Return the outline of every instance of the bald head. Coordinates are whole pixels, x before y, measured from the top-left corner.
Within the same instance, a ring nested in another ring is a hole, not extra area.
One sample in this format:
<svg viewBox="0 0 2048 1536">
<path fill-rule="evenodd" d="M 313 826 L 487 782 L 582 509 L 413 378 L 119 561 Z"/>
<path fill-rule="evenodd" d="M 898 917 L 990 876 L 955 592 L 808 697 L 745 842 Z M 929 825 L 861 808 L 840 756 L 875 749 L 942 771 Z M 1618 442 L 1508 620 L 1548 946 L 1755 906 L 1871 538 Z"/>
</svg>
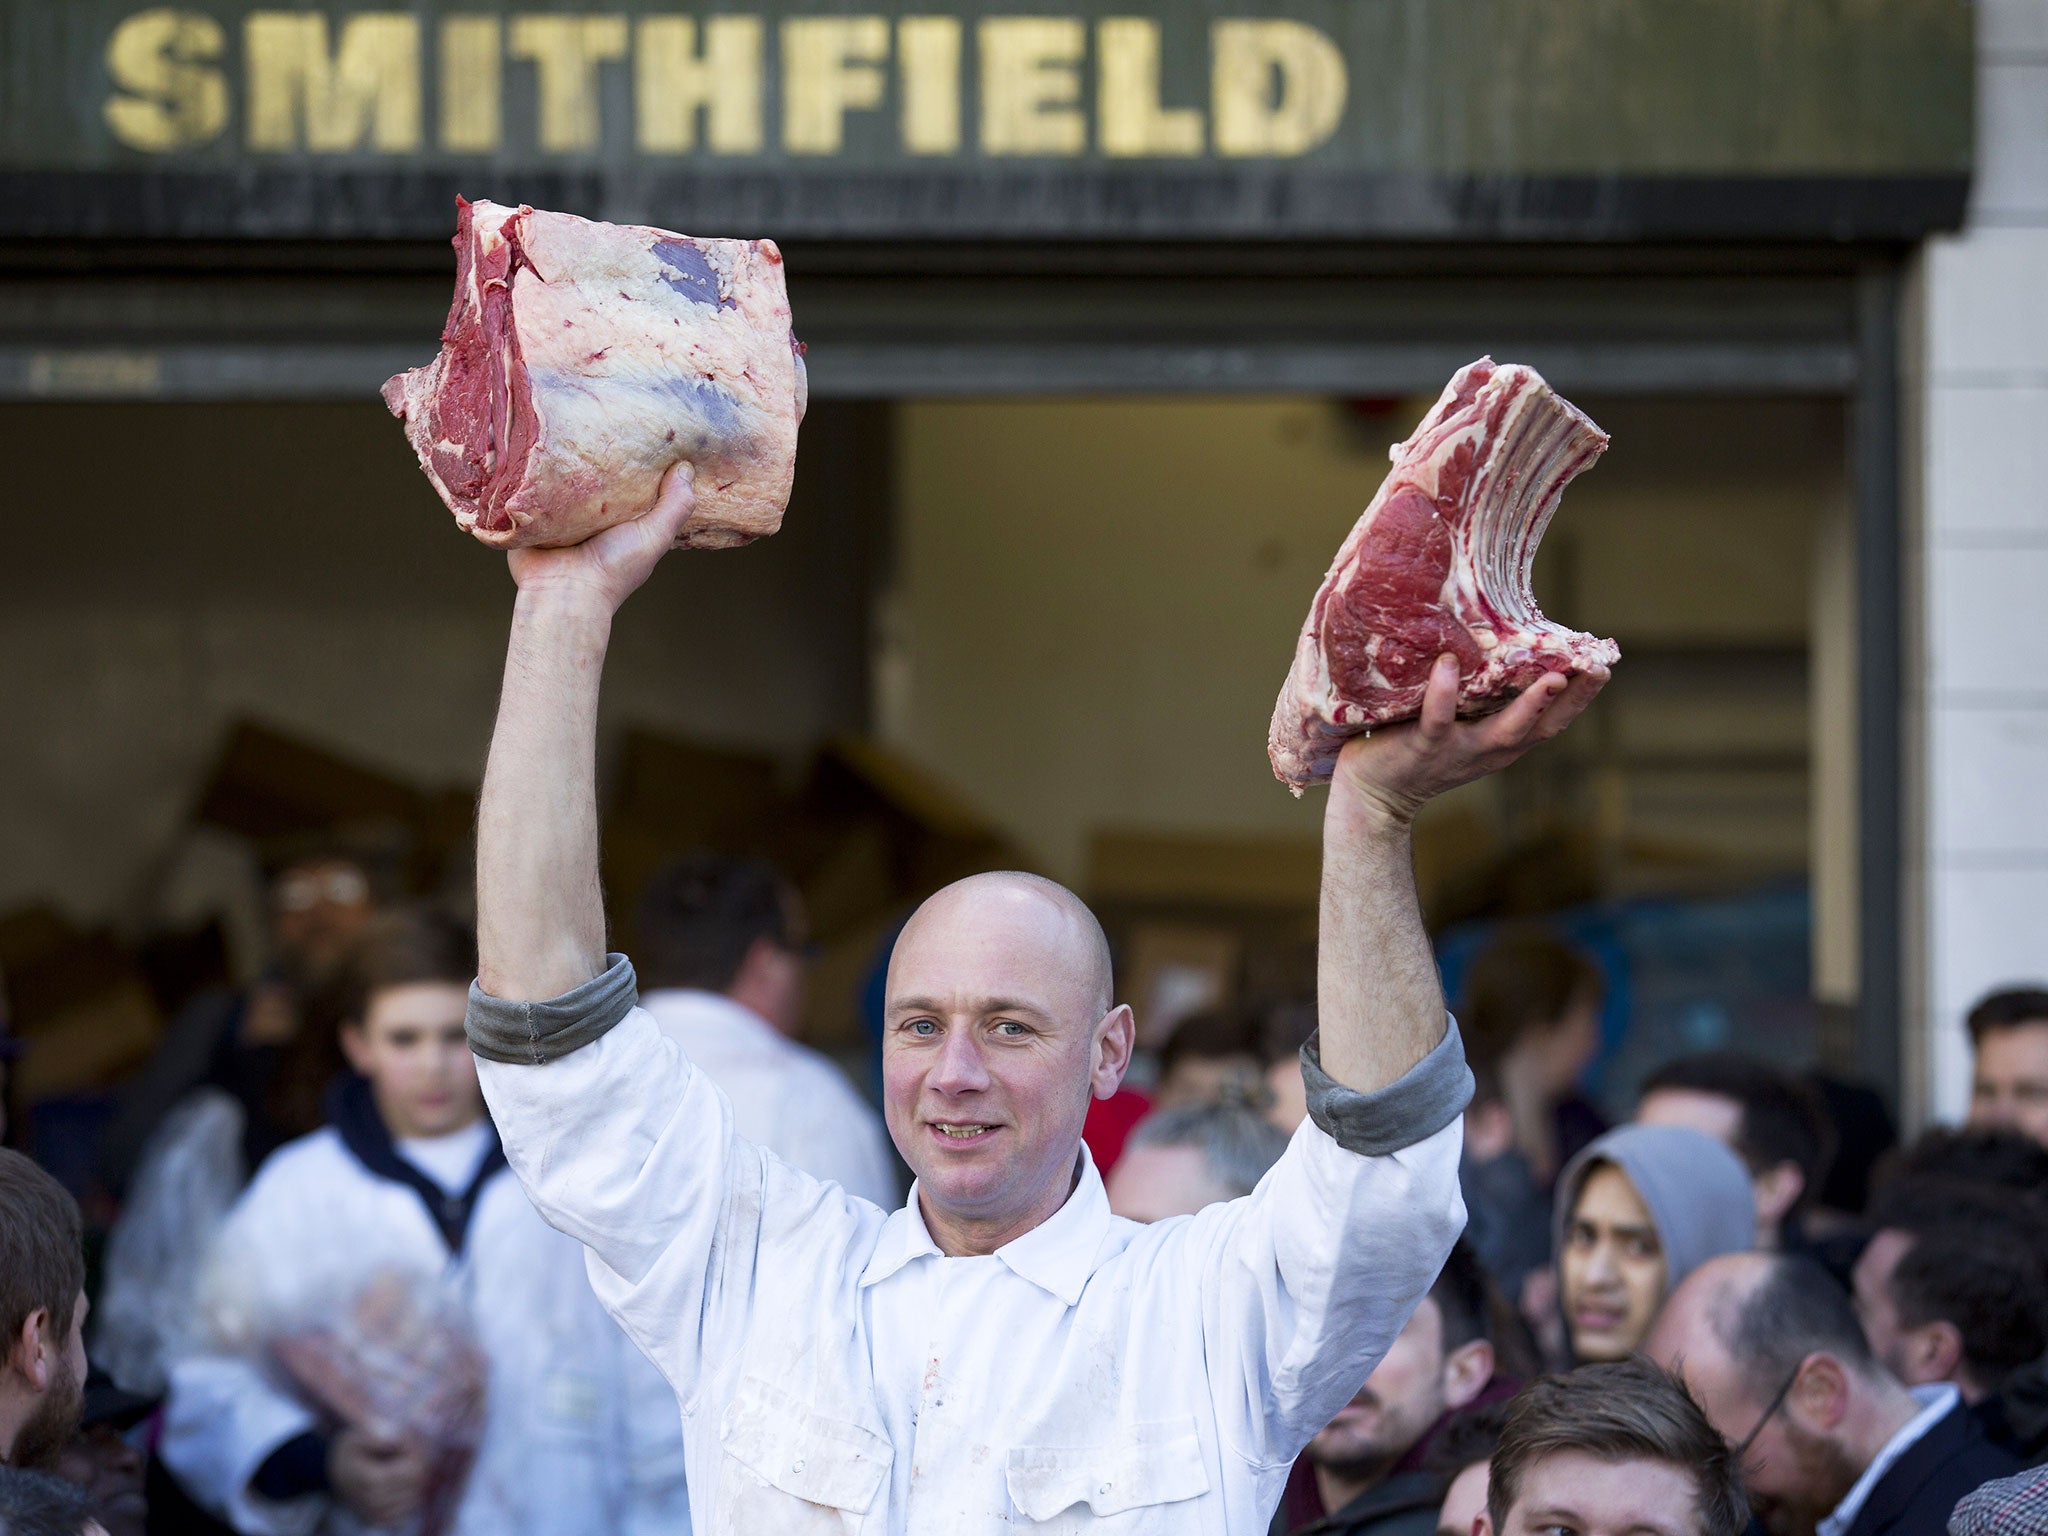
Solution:
<svg viewBox="0 0 2048 1536">
<path fill-rule="evenodd" d="M 1114 1006 L 1111 952 L 1099 920 L 1079 897 L 1059 883 L 1024 871 L 997 871 L 969 876 L 939 890 L 918 908 L 901 933 L 890 962 L 888 992 L 896 997 L 899 976 L 909 973 L 911 961 L 924 961 L 935 948 L 962 958 L 1002 953 L 1013 963 L 1036 964 L 1043 986 L 1093 1022 Z"/>
<path fill-rule="evenodd" d="M 1666 1298 L 1645 1341 L 1644 1350 L 1653 1360 L 1669 1365 L 1673 1359 L 1697 1355 L 1704 1348 L 1723 1348 L 1734 1332 L 1734 1322 L 1744 1303 L 1768 1272 L 1770 1256 L 1757 1251 L 1719 1256 L 1698 1267 Z"/>
<path fill-rule="evenodd" d="M 1769 1392 L 1809 1354 L 1824 1351 L 1852 1373 L 1868 1374 L 1876 1368 L 1849 1298 L 1827 1272 L 1810 1259 L 1781 1253 L 1749 1252 L 1718 1257 L 1696 1269 L 1669 1297 L 1645 1345 L 1648 1353 L 1661 1363 L 1715 1352 L 1749 1382 Z"/>
</svg>

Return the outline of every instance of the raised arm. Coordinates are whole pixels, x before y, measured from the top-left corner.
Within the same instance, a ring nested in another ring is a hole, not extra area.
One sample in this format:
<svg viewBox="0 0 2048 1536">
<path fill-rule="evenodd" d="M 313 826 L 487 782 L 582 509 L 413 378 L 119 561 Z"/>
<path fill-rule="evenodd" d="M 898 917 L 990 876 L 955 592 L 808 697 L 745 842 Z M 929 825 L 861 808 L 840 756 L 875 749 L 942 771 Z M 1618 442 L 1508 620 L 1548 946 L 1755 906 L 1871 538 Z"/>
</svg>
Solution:
<svg viewBox="0 0 2048 1536">
<path fill-rule="evenodd" d="M 498 716 L 479 807 L 477 856 L 479 980 L 485 992 L 511 1002 L 539 1001 L 564 994 L 601 974 L 605 965 L 605 923 L 599 879 L 595 771 L 596 720 L 602 670 L 614 614 L 672 545 L 694 506 L 689 465 L 678 464 L 649 513 L 572 548 L 514 550 L 508 560 L 518 588 Z"/>
<path fill-rule="evenodd" d="M 1412 820 L 1426 800 L 1506 766 L 1534 745 L 1559 733 L 1584 710 L 1608 679 L 1604 668 L 1574 677 L 1546 676 L 1497 714 L 1470 721 L 1456 719 L 1458 673 L 1455 658 L 1444 657 L 1433 670 L 1419 720 L 1356 737 L 1344 747 L 1326 804 L 1318 961 L 1318 1017 L 1322 1068 L 1338 1084 L 1369 1093 L 1395 1083 L 1444 1037 L 1445 1005 L 1416 893 L 1412 863 Z"/>
</svg>

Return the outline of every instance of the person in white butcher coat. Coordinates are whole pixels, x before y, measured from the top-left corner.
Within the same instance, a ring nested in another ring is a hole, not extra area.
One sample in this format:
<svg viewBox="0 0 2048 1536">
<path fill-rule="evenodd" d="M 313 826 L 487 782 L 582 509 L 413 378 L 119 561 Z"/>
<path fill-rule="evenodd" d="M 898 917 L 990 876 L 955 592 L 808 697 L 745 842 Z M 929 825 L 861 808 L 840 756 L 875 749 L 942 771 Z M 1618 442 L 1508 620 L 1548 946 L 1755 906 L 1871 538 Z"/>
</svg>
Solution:
<svg viewBox="0 0 2048 1536">
<path fill-rule="evenodd" d="M 1427 798 L 1504 765 L 1575 718 L 1606 677 L 1544 678 L 1494 716 L 1459 722 L 1455 662 L 1439 661 L 1419 721 L 1348 742 L 1325 806 L 1318 1037 L 1302 1053 L 1310 1115 L 1253 1194 L 1145 1227 L 1113 1216 L 1080 1135 L 1088 1104 L 1117 1090 L 1133 1046 L 1131 1010 L 1113 1003 L 1109 948 L 1087 907 L 1056 884 L 1028 874 L 982 875 L 941 890 L 911 917 L 889 960 L 884 1023 L 884 1113 L 895 1144 L 917 1176 L 907 1204 L 890 1212 L 802 1174 L 740 1137 L 726 1099 L 636 1004 L 631 963 L 606 951 L 594 799 L 596 704 L 613 614 L 677 539 L 693 506 L 688 468 L 677 469 L 649 513 L 574 547 L 510 552 L 518 593 L 479 823 L 480 978 L 471 993 L 468 1032 L 510 1163 L 549 1220 L 586 1243 L 598 1294 L 674 1386 L 683 1414 L 693 1519 L 712 1534 L 1056 1532 L 1211 1536 L 1264 1530 L 1296 1454 L 1362 1384 L 1432 1281 L 1464 1222 L 1457 1178 L 1461 1115 L 1472 1081 L 1443 1001 L 1413 888 L 1409 826 Z"/>
<path fill-rule="evenodd" d="M 496 1132 L 486 1116 L 461 1026 L 475 950 L 465 930 L 445 919 L 414 912 L 379 920 L 357 963 L 363 979 L 342 1040 L 355 1074 L 336 1085 L 328 1127 L 285 1146 L 267 1160 L 228 1218 L 208 1263 L 197 1346 L 172 1361 L 161 1458 L 186 1492 L 237 1531 L 265 1536 L 417 1527 L 429 1476 L 429 1448 L 383 1425 L 330 1423 L 286 1384 L 269 1347 L 278 1330 L 336 1320 L 373 1278 L 396 1275 L 471 1329 L 486 1363 L 482 1438 L 450 1529 L 464 1536 L 685 1536 L 689 1529 L 680 1428 L 669 1388 L 596 1302 L 578 1245 L 547 1226 L 507 1171 Z"/>
<path fill-rule="evenodd" d="M 799 896 L 773 867 L 759 860 L 701 851 L 677 860 L 654 875 L 637 909 L 638 972 L 644 989 L 642 1004 L 663 1030 L 727 1096 L 740 1134 L 804 1173 L 839 1184 L 848 1194 L 882 1205 L 895 1205 L 902 1190 L 880 1119 L 833 1061 L 793 1038 L 801 1026 L 807 966 L 804 914 Z"/>
</svg>

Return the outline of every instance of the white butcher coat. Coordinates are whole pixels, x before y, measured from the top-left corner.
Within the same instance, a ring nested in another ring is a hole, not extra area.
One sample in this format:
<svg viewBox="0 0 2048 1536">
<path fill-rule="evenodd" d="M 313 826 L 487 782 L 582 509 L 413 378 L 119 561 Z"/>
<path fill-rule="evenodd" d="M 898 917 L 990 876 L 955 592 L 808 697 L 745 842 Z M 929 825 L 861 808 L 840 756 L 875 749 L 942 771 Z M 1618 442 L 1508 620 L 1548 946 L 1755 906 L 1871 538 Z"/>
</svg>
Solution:
<svg viewBox="0 0 2048 1536">
<path fill-rule="evenodd" d="M 672 1393 L 604 1312 L 591 1292 L 580 1248 L 542 1222 L 509 1172 L 491 1178 L 477 1198 L 462 1257 L 453 1261 L 418 1192 L 367 1169 L 331 1127 L 289 1144 L 268 1159 L 227 1220 L 210 1264 L 203 1305 L 210 1347 L 172 1362 L 162 1456 L 190 1493 L 242 1532 L 273 1536 L 361 1530 L 360 1524 L 325 1495 L 270 1502 L 249 1489 L 250 1479 L 276 1449 L 316 1425 L 312 1414 L 268 1375 L 258 1356 L 236 1347 L 253 1320 L 320 1290 L 323 1277 L 363 1276 L 391 1267 L 455 1287 L 489 1359 L 486 1425 L 455 1525 L 456 1536 L 688 1536 L 680 1429 Z"/>
<path fill-rule="evenodd" d="M 659 989 L 642 998 L 642 1005 L 662 1029 L 725 1094 L 732 1107 L 738 1133 L 805 1173 L 840 1184 L 849 1194 L 891 1208 L 900 1200 L 901 1186 L 881 1119 L 828 1057 L 782 1035 L 750 1009 L 721 994 L 695 989 Z"/>
<path fill-rule="evenodd" d="M 928 1236 L 916 1200 L 891 1214 L 800 1173 L 737 1136 L 727 1099 L 631 999 L 631 968 L 618 956 L 607 976 L 552 1004 L 510 1004 L 472 990 L 470 1030 L 485 1090 L 513 1166 L 548 1219 L 588 1244 L 597 1293 L 675 1386 L 683 1409 L 693 1521 L 706 1536 L 965 1536 L 1022 1529 L 1152 1536 L 1264 1532 L 1295 1456 L 1361 1385 L 1430 1284 L 1464 1223 L 1457 1176 L 1466 1075 L 1455 1029 L 1417 1072 L 1457 1086 L 1434 1094 L 1425 1134 L 1382 1155 L 1355 1155 L 1308 1121 L 1252 1196 L 1148 1227 L 1113 1216 L 1084 1151 L 1077 1188 L 1054 1218 L 989 1257 L 944 1258 Z M 609 990 L 613 1001 L 594 1017 L 576 998 Z"/>
</svg>

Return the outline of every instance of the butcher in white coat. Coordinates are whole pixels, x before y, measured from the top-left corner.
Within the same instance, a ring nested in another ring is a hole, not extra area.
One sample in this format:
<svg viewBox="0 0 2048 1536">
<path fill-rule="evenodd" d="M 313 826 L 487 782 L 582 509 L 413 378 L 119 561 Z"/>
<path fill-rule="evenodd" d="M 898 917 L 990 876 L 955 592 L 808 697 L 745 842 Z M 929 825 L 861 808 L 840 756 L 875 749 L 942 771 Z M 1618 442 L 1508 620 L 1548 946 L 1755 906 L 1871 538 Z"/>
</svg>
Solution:
<svg viewBox="0 0 2048 1536">
<path fill-rule="evenodd" d="M 596 703 L 613 613 L 675 542 L 693 506 L 687 469 L 677 470 L 649 514 L 576 547 L 511 553 L 518 595 L 479 824 L 480 977 L 471 994 L 468 1031 L 510 1162 L 547 1218 L 586 1244 L 598 1294 L 674 1386 L 683 1418 L 693 1518 L 708 1533 L 981 1533 L 1025 1529 L 1214 1535 L 1264 1530 L 1297 1452 L 1356 1392 L 1433 1279 L 1464 1221 L 1456 1173 L 1469 1074 L 1442 999 L 1414 893 L 1408 828 L 1427 798 L 1504 765 L 1575 718 L 1606 677 L 1547 678 L 1487 720 L 1456 720 L 1456 667 L 1438 664 L 1420 721 L 1347 743 L 1327 802 L 1319 967 L 1320 1035 L 1304 1052 L 1310 1116 L 1252 1195 L 1146 1227 L 1112 1216 L 1080 1135 L 1088 1103 L 1116 1090 L 1133 1049 L 1132 1013 L 1114 1002 L 1107 944 L 1087 907 L 1057 884 L 1024 874 L 976 876 L 939 892 L 905 926 L 889 965 L 884 1026 L 884 1116 L 916 1179 L 907 1204 L 889 1212 L 797 1172 L 739 1136 L 725 1098 L 637 1005 L 631 963 L 605 950 L 594 789 Z"/>
<path fill-rule="evenodd" d="M 485 1361 L 483 1434 L 450 1528 L 460 1536 L 688 1536 L 681 1437 L 669 1388 L 596 1302 L 578 1245 L 543 1223 L 508 1170 L 480 1097 L 462 1031 L 469 946 L 445 920 L 406 915 L 381 920 L 369 938 L 361 1014 L 343 1035 L 358 1071 L 332 1096 L 329 1126 L 283 1147 L 264 1164 L 227 1219 L 207 1268 L 200 1344 L 173 1360 L 161 1457 L 188 1493 L 238 1531 L 263 1536 L 416 1528 L 430 1473 L 427 1448 L 378 1424 L 331 1424 L 286 1380 L 270 1348 L 279 1332 L 339 1321 L 371 1282 L 395 1281 L 472 1332 Z"/>
<path fill-rule="evenodd" d="M 832 1060 L 793 1038 L 801 1028 L 807 967 L 801 899 L 773 867 L 760 861 L 700 850 L 657 872 L 639 904 L 636 926 L 642 1007 L 728 1098 L 739 1134 L 803 1172 L 840 1185 L 849 1195 L 892 1206 L 902 1193 L 881 1121 Z"/>
</svg>

